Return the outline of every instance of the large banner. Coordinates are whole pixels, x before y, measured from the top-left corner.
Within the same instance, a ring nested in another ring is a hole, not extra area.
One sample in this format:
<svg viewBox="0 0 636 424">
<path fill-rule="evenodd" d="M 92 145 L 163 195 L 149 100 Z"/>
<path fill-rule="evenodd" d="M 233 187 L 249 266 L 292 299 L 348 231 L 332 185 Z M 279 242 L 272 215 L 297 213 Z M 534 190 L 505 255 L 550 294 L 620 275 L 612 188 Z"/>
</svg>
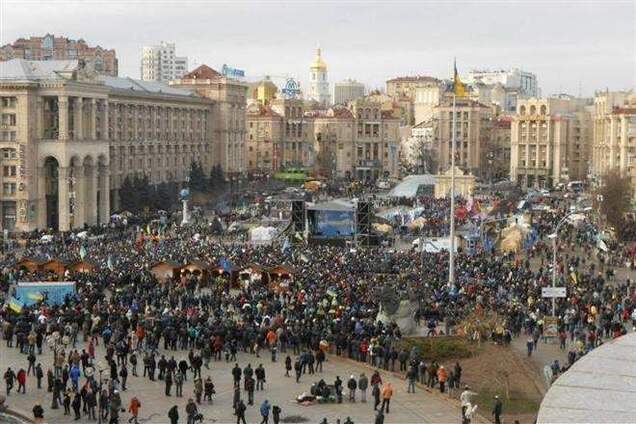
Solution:
<svg viewBox="0 0 636 424">
<path fill-rule="evenodd" d="M 64 303 L 65 296 L 75 294 L 75 282 L 20 282 L 17 286 L 15 297 L 25 305 L 29 306 L 43 300 L 50 305 L 58 305 Z"/>
</svg>

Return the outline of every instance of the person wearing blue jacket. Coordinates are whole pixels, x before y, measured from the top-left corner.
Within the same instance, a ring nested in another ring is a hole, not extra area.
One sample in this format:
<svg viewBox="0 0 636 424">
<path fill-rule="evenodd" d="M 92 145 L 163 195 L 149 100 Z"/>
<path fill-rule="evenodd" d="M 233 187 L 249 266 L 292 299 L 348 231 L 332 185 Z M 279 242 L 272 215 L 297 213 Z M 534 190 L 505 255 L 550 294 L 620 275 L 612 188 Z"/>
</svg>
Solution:
<svg viewBox="0 0 636 424">
<path fill-rule="evenodd" d="M 260 407 L 260 411 L 262 418 L 261 424 L 268 424 L 269 415 L 271 407 L 271 406 L 268 400 L 264 400 Z"/>
</svg>

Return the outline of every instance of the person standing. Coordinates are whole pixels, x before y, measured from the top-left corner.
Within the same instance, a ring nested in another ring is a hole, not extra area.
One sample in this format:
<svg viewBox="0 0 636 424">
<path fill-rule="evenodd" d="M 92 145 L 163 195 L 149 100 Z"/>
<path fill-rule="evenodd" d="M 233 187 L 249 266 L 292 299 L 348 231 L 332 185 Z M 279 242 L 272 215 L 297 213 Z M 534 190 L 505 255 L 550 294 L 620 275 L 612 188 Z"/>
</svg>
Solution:
<svg viewBox="0 0 636 424">
<path fill-rule="evenodd" d="M 21 368 L 18 372 L 17 376 L 18 386 L 17 393 L 23 392 L 21 394 L 25 394 L 26 379 L 27 375 L 25 370 Z"/>
<path fill-rule="evenodd" d="M 128 408 L 128 412 L 132 413 L 132 417 L 127 421 L 130 423 L 138 424 L 138 418 L 139 410 L 141 406 L 141 404 L 137 397 L 133 397 L 130 401 Z"/>
<path fill-rule="evenodd" d="M 193 400 L 193 399 L 190 398 L 186 406 L 187 422 L 187 424 L 194 424 L 195 420 L 195 416 L 196 417 L 198 413 L 198 409 L 196 405 Z"/>
<path fill-rule="evenodd" d="M 127 389 L 127 385 L 126 387 L 128 375 L 128 371 L 126 363 L 124 362 L 121 367 L 120 373 L 119 374 L 121 378 L 121 385 L 122 391 L 126 391 Z"/>
<path fill-rule="evenodd" d="M 180 372 L 176 372 L 174 376 L 174 380 L 176 388 L 176 396 L 178 397 L 182 397 L 183 395 L 183 389 L 184 375 Z"/>
<path fill-rule="evenodd" d="M 285 360 L 285 377 L 290 377 L 289 373 L 292 369 L 292 361 L 290 356 L 287 356 Z"/>
<path fill-rule="evenodd" d="M 165 395 L 169 397 L 171 396 L 171 389 L 173 382 L 173 375 L 171 371 L 167 371 L 164 382 L 165 384 Z"/>
<path fill-rule="evenodd" d="M 37 388 L 40 389 L 41 389 L 41 385 L 44 374 L 43 373 L 42 367 L 40 363 L 39 362 L 36 366 L 35 370 L 35 374 L 37 381 Z"/>
<path fill-rule="evenodd" d="M 384 424 L 384 415 L 382 411 L 383 410 L 379 410 L 376 415 L 374 424 Z"/>
<path fill-rule="evenodd" d="M 170 423 L 173 424 L 178 424 L 179 416 L 178 411 L 178 407 L 179 406 L 175 405 L 169 410 L 168 415 L 169 420 L 170 418 Z"/>
<path fill-rule="evenodd" d="M 265 380 L 266 375 L 265 370 L 262 364 L 259 364 L 255 371 L 256 379 L 257 379 L 256 384 L 256 390 L 264 390 L 264 386 Z"/>
<path fill-rule="evenodd" d="M 280 422 L 280 415 L 282 411 L 282 410 L 278 405 L 274 405 L 272 408 L 272 413 L 273 423 L 275 424 L 279 424 Z"/>
<path fill-rule="evenodd" d="M 354 375 L 351 375 L 350 378 L 347 383 L 347 386 L 349 390 L 349 401 L 355 403 L 355 394 L 357 387 L 357 382 Z"/>
<path fill-rule="evenodd" d="M 383 387 L 382 390 L 382 400 L 383 398 L 381 410 L 385 413 L 385 406 L 386 408 L 386 414 L 389 414 L 390 410 L 390 401 L 393 394 L 393 390 L 390 382 L 386 382 Z"/>
<path fill-rule="evenodd" d="M 361 402 L 366 403 L 366 393 L 368 386 L 368 379 L 365 374 L 364 372 L 359 375 L 360 376 L 358 380 L 358 388 L 360 391 Z"/>
<path fill-rule="evenodd" d="M 13 370 L 9 367 L 5 373 L 4 378 L 6 386 L 6 392 L 7 396 L 10 396 L 10 392 L 14 386 L 15 374 Z"/>
<path fill-rule="evenodd" d="M 465 384 L 464 391 L 461 393 L 460 398 L 460 402 L 462 414 L 462 420 L 465 420 L 468 409 L 471 405 L 472 396 L 474 396 L 478 394 L 472 391 L 471 391 L 469 386 Z"/>
<path fill-rule="evenodd" d="M 77 392 L 76 391 L 72 401 L 72 406 L 75 416 L 74 420 L 80 420 L 81 418 L 80 412 L 81 404 L 81 397 L 80 393 Z"/>
<path fill-rule="evenodd" d="M 374 398 L 374 412 L 378 407 L 380 403 L 381 393 L 381 392 L 379 384 L 375 384 L 377 385 L 373 385 L 372 391 L 372 395 Z"/>
<path fill-rule="evenodd" d="M 415 382 L 417 377 L 417 373 L 415 367 L 411 366 L 406 374 L 406 375 L 408 382 L 407 393 L 415 393 Z"/>
<path fill-rule="evenodd" d="M 239 401 L 235 408 L 235 413 L 237 417 L 236 424 L 240 424 L 242 421 L 242 424 L 246 424 L 245 416 L 246 406 L 242 400 L 239 400 Z"/>
<path fill-rule="evenodd" d="M 444 393 L 445 391 L 445 384 L 447 380 L 448 376 L 448 374 L 444 366 L 440 365 L 437 371 L 437 379 L 439 383 L 440 389 L 440 393 Z"/>
<path fill-rule="evenodd" d="M 215 392 L 215 387 L 210 376 L 207 376 L 207 377 L 204 384 L 204 400 L 206 400 L 211 403 L 212 403 L 212 396 Z"/>
<path fill-rule="evenodd" d="M 260 412 L 262 417 L 262 420 L 260 424 L 268 424 L 270 410 L 271 406 L 268 400 L 267 399 L 261 404 L 260 408 Z"/>
<path fill-rule="evenodd" d="M 496 395 L 495 398 L 495 402 L 492 413 L 494 415 L 495 419 L 495 424 L 501 424 L 501 416 L 503 407 L 502 402 L 498 395 Z"/>
<path fill-rule="evenodd" d="M 203 391 L 203 385 L 202 381 L 200 377 L 196 377 L 194 380 L 194 392 L 197 404 L 201 404 L 201 402 Z"/>
<path fill-rule="evenodd" d="M 72 391 L 69 389 L 64 392 L 63 404 L 64 408 L 64 415 L 70 415 L 70 411 L 71 399 Z"/>
<path fill-rule="evenodd" d="M 254 395 L 255 385 L 254 378 L 250 376 L 245 378 L 245 390 L 247 391 L 248 395 L 248 405 L 253 405 L 254 403 Z"/>
</svg>

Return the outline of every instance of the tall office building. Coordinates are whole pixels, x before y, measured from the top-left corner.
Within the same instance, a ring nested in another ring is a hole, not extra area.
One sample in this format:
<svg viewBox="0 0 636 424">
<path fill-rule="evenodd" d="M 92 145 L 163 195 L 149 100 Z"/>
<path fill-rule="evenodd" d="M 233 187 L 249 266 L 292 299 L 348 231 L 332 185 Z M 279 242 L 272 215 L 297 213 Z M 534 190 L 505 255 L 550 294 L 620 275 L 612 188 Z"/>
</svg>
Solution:
<svg viewBox="0 0 636 424">
<path fill-rule="evenodd" d="M 188 72 L 188 57 L 180 57 L 176 55 L 176 48 L 174 43 L 167 43 L 162 41 L 159 45 L 151 46 L 144 46 L 142 51 L 141 68 L 141 80 L 148 81 L 168 82 L 180 78 Z"/>
<path fill-rule="evenodd" d="M 347 79 L 340 82 L 335 82 L 334 87 L 333 94 L 334 104 L 338 104 L 345 105 L 350 101 L 365 96 L 365 86 L 361 83 L 351 79 Z"/>
<path fill-rule="evenodd" d="M 479 101 L 484 102 L 484 91 L 488 92 L 487 97 L 491 97 L 490 102 L 498 104 L 506 112 L 515 112 L 518 98 L 539 97 L 541 93 L 538 85 L 537 78 L 535 74 L 518 69 L 512 69 L 510 70 L 498 70 L 494 71 L 486 70 L 471 70 L 463 80 L 466 84 L 473 86 L 473 91 L 481 91 Z M 484 89 L 489 87 L 489 91 Z"/>
</svg>

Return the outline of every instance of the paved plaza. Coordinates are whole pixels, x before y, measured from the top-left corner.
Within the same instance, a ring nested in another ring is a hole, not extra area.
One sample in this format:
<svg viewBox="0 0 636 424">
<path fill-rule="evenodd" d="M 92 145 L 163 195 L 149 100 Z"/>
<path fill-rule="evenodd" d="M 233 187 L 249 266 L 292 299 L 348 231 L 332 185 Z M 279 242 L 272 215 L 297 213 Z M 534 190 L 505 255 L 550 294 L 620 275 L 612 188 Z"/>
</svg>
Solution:
<svg viewBox="0 0 636 424">
<path fill-rule="evenodd" d="M 255 369 L 262 362 L 266 370 L 266 391 L 255 391 L 255 406 L 249 406 L 245 416 L 248 423 L 259 423 L 261 419 L 258 407 L 266 399 L 282 408 L 282 421 L 288 416 L 301 416 L 309 423 L 318 423 L 324 418 L 335 424 L 338 418 L 343 422 L 349 417 L 357 424 L 374 422 L 373 403 L 369 388 L 367 392 L 368 403 L 351 403 L 347 401 L 346 381 L 352 374 L 357 376 L 364 371 L 370 379 L 372 368 L 330 355 L 322 372 L 312 376 L 306 374 L 302 376 L 299 385 L 295 381 L 295 377 L 285 377 L 284 356 L 273 364 L 269 352 L 264 352 L 260 359 L 248 354 L 238 354 L 239 364 L 243 369 L 250 362 Z M 390 414 L 385 415 L 385 423 L 460 423 L 460 408 L 456 403 L 437 393 L 432 394 L 421 388 L 414 394 L 407 394 L 406 382 L 390 373 L 382 372 L 382 380 L 391 382 L 394 388 Z M 180 422 L 186 423 L 185 406 L 189 397 L 194 398 L 193 391 L 192 374 L 188 373 L 188 380 L 184 385 L 184 398 L 174 397 L 174 385 L 171 398 L 164 396 L 164 381 L 150 381 L 146 378 L 128 376 L 128 390 L 122 393 L 122 404 L 127 408 L 131 396 L 137 396 L 141 402 L 140 422 L 155 423 L 168 423 L 167 412 L 174 404 L 179 406 Z M 211 361 L 209 370 L 203 368 L 202 375 L 203 379 L 211 375 L 217 392 L 212 403 L 202 402 L 200 409 L 205 418 L 204 422 L 231 423 L 236 422 L 232 407 L 233 391 L 231 369 L 235 364 L 222 361 Z M 37 390 L 35 377 L 28 376 L 26 395 L 12 393 L 8 400 L 9 406 L 29 414 L 35 402 L 41 402 L 45 410 L 45 420 L 49 423 L 90 422 L 84 417 L 79 421 L 74 421 L 72 416 L 63 416 L 63 408 L 51 410 L 51 393 L 46 392 L 46 376 L 43 380 L 43 389 Z M 295 397 L 304 391 L 308 392 L 312 383 L 322 378 L 329 384 L 333 383 L 337 375 L 344 381 L 344 400 L 342 404 L 317 404 L 306 406 L 295 403 Z M 16 348 L 7 348 L 4 342 L 0 348 L 2 372 L 9 366 L 16 370 L 27 367 L 26 355 L 21 355 Z M 51 365 L 52 353 L 47 348 L 40 358 L 45 371 Z M 177 351 L 175 357 L 177 361 L 188 355 L 186 351 Z M 131 416 L 127 412 L 120 417 L 120 422 L 125 422 Z M 104 352 L 100 343 L 97 358 L 103 358 Z M 247 394 L 242 390 L 242 396 L 247 405 Z M 143 376 L 143 367 L 138 365 L 139 374 Z"/>
</svg>

